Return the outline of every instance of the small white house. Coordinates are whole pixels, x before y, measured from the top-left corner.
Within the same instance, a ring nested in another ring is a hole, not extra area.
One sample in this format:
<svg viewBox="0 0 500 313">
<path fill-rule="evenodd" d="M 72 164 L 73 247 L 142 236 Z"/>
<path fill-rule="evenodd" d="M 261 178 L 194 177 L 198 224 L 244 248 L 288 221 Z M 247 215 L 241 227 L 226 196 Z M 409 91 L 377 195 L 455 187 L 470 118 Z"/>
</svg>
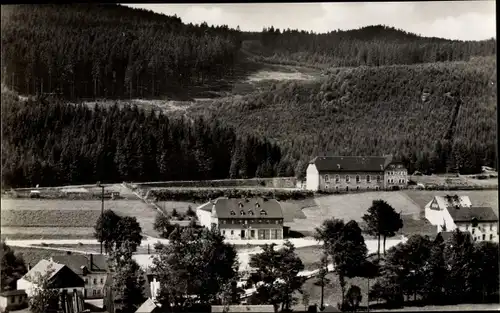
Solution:
<svg viewBox="0 0 500 313">
<path fill-rule="evenodd" d="M 498 217 L 491 207 L 479 207 L 473 206 L 468 196 L 461 196 L 455 195 L 453 196 L 435 196 L 425 207 L 425 217 L 433 225 L 437 226 L 437 233 L 441 232 L 452 231 L 458 229 L 464 232 L 470 232 L 474 241 L 490 241 L 499 242 L 498 225 Z"/>
</svg>

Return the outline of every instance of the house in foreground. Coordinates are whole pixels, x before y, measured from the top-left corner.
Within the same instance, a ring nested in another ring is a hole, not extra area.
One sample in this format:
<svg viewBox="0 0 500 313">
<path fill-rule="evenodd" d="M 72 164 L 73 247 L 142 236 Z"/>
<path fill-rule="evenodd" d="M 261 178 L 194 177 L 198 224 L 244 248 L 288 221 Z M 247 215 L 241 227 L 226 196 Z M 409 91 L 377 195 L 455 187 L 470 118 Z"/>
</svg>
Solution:
<svg viewBox="0 0 500 313">
<path fill-rule="evenodd" d="M 107 277 L 108 267 L 107 260 L 105 255 L 95 254 L 84 255 L 80 254 L 68 254 L 66 255 L 52 256 L 51 260 L 57 263 L 66 265 L 75 273 L 84 280 L 85 286 L 83 293 L 84 298 L 88 299 L 97 298 L 103 298 L 104 293 L 103 291 Z"/>
<path fill-rule="evenodd" d="M 162 312 L 160 307 L 150 298 L 149 298 L 134 312 L 139 313 L 158 313 Z"/>
<path fill-rule="evenodd" d="M 11 290 L 9 291 L 5 291 L 0 293 L 0 312 L 4 312 L 7 310 L 11 311 L 13 310 L 17 310 L 25 308 L 28 306 L 28 299 L 25 290 Z"/>
<path fill-rule="evenodd" d="M 273 305 L 230 305 L 226 307 L 222 305 L 212 305 L 211 307 L 211 311 L 212 313 L 221 312 L 233 313 L 250 312 L 248 313 L 255 312 L 264 312 L 268 313 L 275 312 L 274 307 Z"/>
<path fill-rule="evenodd" d="M 201 225 L 205 227 L 218 229 L 223 236 L 227 239 L 283 239 L 283 212 L 280 204 L 276 199 L 258 198 L 253 198 L 249 199 L 241 198 L 218 198 L 203 205 L 197 208 L 197 215 Z"/>
<path fill-rule="evenodd" d="M 52 289 L 57 289 L 61 291 L 73 292 L 74 290 L 83 293 L 85 288 L 84 280 L 71 270 L 68 266 L 49 260 L 42 259 L 21 278 L 17 282 L 17 288 L 20 290 L 25 290 L 28 297 L 32 296 L 39 283 L 39 277 L 46 277 L 48 280 L 48 287 Z"/>
<path fill-rule="evenodd" d="M 336 192 L 346 192 L 356 190 L 389 190 L 406 188 L 408 184 L 408 175 L 407 170 L 401 162 L 395 162 L 390 154 L 386 156 L 318 156 L 311 160 L 307 168 L 306 177 L 306 189 L 313 191 Z"/>
<path fill-rule="evenodd" d="M 443 232 L 452 231 L 458 228 L 461 232 L 470 232 L 471 236 L 474 241 L 488 241 L 499 242 L 498 225 L 498 217 L 494 210 L 490 207 L 478 206 L 473 206 L 469 197 L 456 195 L 451 196 L 435 196 L 425 207 L 425 217 L 433 225 L 437 226 L 437 232 Z"/>
</svg>

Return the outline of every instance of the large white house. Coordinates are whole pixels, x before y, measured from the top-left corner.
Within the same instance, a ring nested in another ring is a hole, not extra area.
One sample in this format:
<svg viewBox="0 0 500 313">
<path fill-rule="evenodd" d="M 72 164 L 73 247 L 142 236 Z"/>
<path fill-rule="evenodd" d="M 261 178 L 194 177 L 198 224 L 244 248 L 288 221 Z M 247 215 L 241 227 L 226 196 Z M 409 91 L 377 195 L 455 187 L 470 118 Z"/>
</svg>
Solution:
<svg viewBox="0 0 500 313">
<path fill-rule="evenodd" d="M 458 228 L 462 232 L 470 232 L 474 241 L 488 241 L 499 242 L 498 223 L 498 216 L 491 207 L 485 207 L 473 206 L 468 196 L 462 196 L 454 195 L 452 196 L 435 196 L 425 207 L 425 217 L 431 224 L 437 226 L 437 233 L 441 232 L 452 231 Z"/>
<path fill-rule="evenodd" d="M 306 174 L 306 189 L 313 191 L 345 192 L 357 190 L 389 190 L 406 188 L 408 183 L 408 175 L 407 170 L 402 162 L 395 162 L 390 154 L 385 156 L 319 156 L 310 161 Z"/>
</svg>

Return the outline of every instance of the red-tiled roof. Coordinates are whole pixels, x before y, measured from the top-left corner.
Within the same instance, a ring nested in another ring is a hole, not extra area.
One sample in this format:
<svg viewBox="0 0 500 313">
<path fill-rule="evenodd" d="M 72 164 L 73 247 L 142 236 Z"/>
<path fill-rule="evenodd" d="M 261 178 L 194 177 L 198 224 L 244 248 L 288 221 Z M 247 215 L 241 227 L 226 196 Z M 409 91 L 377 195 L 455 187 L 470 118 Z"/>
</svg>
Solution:
<svg viewBox="0 0 500 313">
<path fill-rule="evenodd" d="M 314 164 L 319 172 L 380 172 L 385 170 L 388 165 L 392 163 L 392 156 L 319 156 L 311 160 L 310 164 Z"/>
<path fill-rule="evenodd" d="M 252 198 L 251 199 L 235 198 L 228 199 L 223 198 L 215 199 L 215 209 L 218 218 L 243 219 L 258 219 L 259 217 L 266 218 L 283 218 L 282 208 L 279 202 L 274 199 Z"/>
<path fill-rule="evenodd" d="M 476 218 L 478 222 L 494 222 L 498 221 L 498 217 L 494 211 L 491 207 L 450 207 L 448 209 L 449 213 L 455 222 L 470 222 L 474 218 Z"/>
</svg>

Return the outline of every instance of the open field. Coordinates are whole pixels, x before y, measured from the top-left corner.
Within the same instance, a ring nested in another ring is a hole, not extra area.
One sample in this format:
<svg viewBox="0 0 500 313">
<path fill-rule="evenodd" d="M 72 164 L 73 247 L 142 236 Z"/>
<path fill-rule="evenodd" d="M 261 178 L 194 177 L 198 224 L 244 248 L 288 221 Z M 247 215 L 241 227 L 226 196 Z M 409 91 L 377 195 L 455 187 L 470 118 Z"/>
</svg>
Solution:
<svg viewBox="0 0 500 313">
<path fill-rule="evenodd" d="M 19 226 L 14 227 L 2 226 L 1 229 L 1 238 L 18 239 L 93 239 L 94 227 L 17 227 Z"/>
<path fill-rule="evenodd" d="M 41 248 L 33 248 L 15 247 L 11 248 L 17 253 L 22 254 L 24 260 L 26 265 L 30 265 L 33 266 L 37 264 L 41 259 L 48 259 L 52 256 L 66 255 L 67 253 L 63 251 L 50 250 Z"/>
<path fill-rule="evenodd" d="M 95 224 L 100 214 L 101 206 L 101 201 L 97 200 L 42 200 L 38 199 L 34 200 L 22 199 L 2 199 L 2 235 L 10 235 L 14 238 L 19 238 L 20 235 L 12 236 L 16 234 L 23 234 L 30 235 L 30 239 L 37 235 L 45 239 L 45 235 L 59 236 L 63 238 L 68 234 L 75 238 L 76 234 L 80 234 L 86 238 L 89 233 L 88 228 L 92 228 Z M 153 229 L 154 219 L 157 213 L 155 209 L 151 207 L 139 200 L 106 200 L 104 203 L 104 209 L 110 209 L 119 215 L 136 217 L 141 226 L 144 233 L 151 236 L 157 236 L 157 234 Z M 46 227 L 27 227 L 29 226 L 48 226 Z M 67 230 L 63 228 L 71 227 Z"/>
</svg>

